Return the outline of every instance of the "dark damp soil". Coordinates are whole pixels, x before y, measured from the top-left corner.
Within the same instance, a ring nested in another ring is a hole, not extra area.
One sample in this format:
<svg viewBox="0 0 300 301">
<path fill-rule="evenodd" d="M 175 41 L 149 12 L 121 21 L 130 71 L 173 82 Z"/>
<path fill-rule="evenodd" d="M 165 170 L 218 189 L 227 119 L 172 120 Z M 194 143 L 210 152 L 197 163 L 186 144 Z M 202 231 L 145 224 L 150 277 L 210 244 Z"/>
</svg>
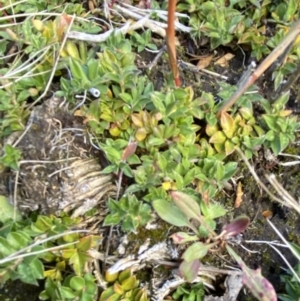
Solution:
<svg viewBox="0 0 300 301">
<path fill-rule="evenodd" d="M 38 301 L 39 299 L 39 295 L 42 291 L 43 290 L 43 286 L 38 286 L 26 284 L 18 280 L 14 281 L 11 281 L 7 282 L 3 288 L 0 288 L 0 300 L 3 301 L 25 301 L 23 300 Z"/>
</svg>

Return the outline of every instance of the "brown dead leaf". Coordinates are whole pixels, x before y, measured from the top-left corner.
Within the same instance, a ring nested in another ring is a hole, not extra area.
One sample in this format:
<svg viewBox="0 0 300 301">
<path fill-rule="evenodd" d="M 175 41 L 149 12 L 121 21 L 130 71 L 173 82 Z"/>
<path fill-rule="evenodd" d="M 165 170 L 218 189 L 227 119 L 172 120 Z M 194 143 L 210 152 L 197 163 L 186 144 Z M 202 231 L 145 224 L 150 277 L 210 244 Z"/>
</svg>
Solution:
<svg viewBox="0 0 300 301">
<path fill-rule="evenodd" d="M 240 206 L 242 202 L 242 197 L 244 193 L 243 194 L 242 186 L 241 182 L 238 182 L 236 196 L 234 207 L 236 208 L 240 207 Z"/>
<path fill-rule="evenodd" d="M 204 56 L 199 60 L 197 64 L 197 68 L 200 70 L 204 69 L 209 66 L 212 60 L 213 56 L 214 55 L 210 55 L 208 56 Z"/>
<path fill-rule="evenodd" d="M 73 18 L 66 14 L 62 14 L 59 19 L 58 24 L 56 31 L 56 33 L 59 39 L 59 41 L 61 41 L 63 37 L 63 35 L 66 31 L 72 20 L 72 19 Z"/>
<path fill-rule="evenodd" d="M 226 67 L 228 64 L 228 63 L 235 55 L 232 54 L 232 53 L 228 53 L 226 54 L 219 59 L 213 64 L 218 65 L 222 67 Z"/>
<path fill-rule="evenodd" d="M 266 210 L 262 212 L 263 217 L 267 219 L 269 219 L 273 216 L 273 212 L 269 210 Z"/>
<path fill-rule="evenodd" d="M 122 160 L 124 161 L 135 153 L 137 146 L 138 143 L 136 142 L 131 142 L 131 143 L 127 145 L 127 146 L 124 150 L 122 156 Z"/>
</svg>

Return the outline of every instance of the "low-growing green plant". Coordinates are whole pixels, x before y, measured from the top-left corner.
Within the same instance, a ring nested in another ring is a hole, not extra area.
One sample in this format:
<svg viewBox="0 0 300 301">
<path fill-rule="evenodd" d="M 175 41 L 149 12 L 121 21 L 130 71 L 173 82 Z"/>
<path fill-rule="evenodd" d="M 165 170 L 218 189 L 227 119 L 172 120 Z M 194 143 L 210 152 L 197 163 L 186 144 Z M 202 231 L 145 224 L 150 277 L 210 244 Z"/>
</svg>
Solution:
<svg viewBox="0 0 300 301">
<path fill-rule="evenodd" d="M 133 276 L 132 270 L 129 268 L 119 273 L 112 273 L 106 272 L 105 279 L 110 285 L 109 287 L 102 292 L 99 301 L 119 300 L 142 301 L 148 301 L 147 293 L 145 288 L 139 288 L 139 281 L 134 274 Z"/>
<path fill-rule="evenodd" d="M 299 123 L 296 116 L 290 116 L 293 111 L 287 110 L 284 108 L 289 98 L 289 93 L 285 93 L 271 105 L 267 102 L 262 103 L 266 111 L 266 114 L 263 114 L 261 118 L 261 122 L 265 127 L 267 129 L 265 137 L 264 146 L 267 148 L 271 148 L 275 155 L 277 155 L 285 149 L 290 143 L 295 141 L 296 137 L 295 133 L 300 127 Z"/>
<path fill-rule="evenodd" d="M 59 285 L 71 268 L 74 274 L 80 277 L 84 276 L 86 270 L 86 266 L 92 259 L 89 253 L 90 250 L 98 245 L 100 241 L 100 237 L 91 235 L 81 237 L 79 232 L 89 232 L 87 231 L 69 231 L 70 227 L 77 225 L 81 219 L 72 219 L 66 216 L 59 218 L 53 216 L 49 217 L 39 215 L 35 221 L 29 218 L 15 222 L 10 219 L 4 222 L 0 230 L 1 258 L 0 262 L 1 278 L 1 284 L 4 284 L 8 279 L 14 280 L 19 279 L 26 283 L 38 285 L 37 279 L 51 278 L 53 283 Z M 45 269 L 45 263 L 50 266 L 53 265 L 53 267 Z"/>
<path fill-rule="evenodd" d="M 62 301 L 80 300 L 93 301 L 98 291 L 97 286 L 95 283 L 95 279 L 93 275 L 89 273 L 85 273 L 84 276 L 69 275 L 64 278 L 63 282 L 59 281 L 55 281 L 50 277 L 46 279 L 45 290 L 41 292 L 39 296 L 40 300 Z"/>
<path fill-rule="evenodd" d="M 185 301 L 202 301 L 205 294 L 204 287 L 203 283 L 191 284 L 185 284 L 187 283 L 180 285 L 172 295 L 172 298 L 176 300 Z"/>
<path fill-rule="evenodd" d="M 151 213 L 151 207 L 148 205 L 137 199 L 135 195 L 128 195 L 123 197 L 118 201 L 110 199 L 107 204 L 110 212 L 105 218 L 104 222 L 104 226 L 112 225 L 116 225 L 120 224 L 123 231 L 130 232 L 130 231 L 134 232 L 140 226 L 146 225 L 152 218 Z"/>
<path fill-rule="evenodd" d="M 6 144 L 3 149 L 4 151 L 3 155 L 0 158 L 0 171 L 1 171 L 5 168 L 3 167 L 8 167 L 14 169 L 14 170 L 18 170 L 18 163 L 21 157 L 21 153 L 19 150 L 8 144 Z M 0 153 L 1 155 L 1 151 Z"/>
<path fill-rule="evenodd" d="M 286 293 L 284 294 L 279 294 L 278 296 L 280 300 L 285 301 L 290 301 L 299 300 L 300 296 L 300 283 L 298 278 L 297 280 L 290 270 L 287 275 L 283 275 L 281 276 L 281 280 L 285 285 L 285 289 Z M 294 269 L 294 270 L 297 274 L 299 278 L 300 276 L 300 264 L 298 264 Z"/>
<path fill-rule="evenodd" d="M 228 252 L 238 263 L 243 273 L 243 282 L 259 300 L 277 300 L 276 294 L 273 287 L 261 274 L 260 269 L 256 270 L 249 269 L 242 260 L 231 247 L 227 244 L 227 240 L 234 237 L 244 231 L 248 226 L 250 222 L 249 218 L 242 216 L 237 218 L 230 223 L 224 226 L 223 229 L 218 236 L 214 230 L 214 225 L 210 224 L 205 217 L 205 213 L 207 208 L 203 210 L 197 201 L 189 195 L 178 191 L 171 191 L 173 202 L 169 202 L 165 200 L 153 200 L 153 207 L 161 218 L 173 225 L 181 228 L 186 227 L 193 231 L 194 235 L 184 232 L 178 232 L 170 235 L 175 244 L 185 244 L 191 242 L 182 255 L 182 262 L 179 268 L 180 272 L 188 282 L 192 282 L 197 277 L 200 267 L 200 260 L 206 256 L 210 250 L 217 246 L 224 244 Z M 210 239 L 203 242 L 201 240 L 201 227 L 203 227 Z"/>
<path fill-rule="evenodd" d="M 151 30 L 149 29 L 140 34 L 137 32 L 132 32 L 130 39 L 132 41 L 132 45 L 137 48 L 137 52 L 140 52 L 147 48 L 151 50 L 157 50 L 157 46 L 153 43 L 151 41 Z"/>
</svg>

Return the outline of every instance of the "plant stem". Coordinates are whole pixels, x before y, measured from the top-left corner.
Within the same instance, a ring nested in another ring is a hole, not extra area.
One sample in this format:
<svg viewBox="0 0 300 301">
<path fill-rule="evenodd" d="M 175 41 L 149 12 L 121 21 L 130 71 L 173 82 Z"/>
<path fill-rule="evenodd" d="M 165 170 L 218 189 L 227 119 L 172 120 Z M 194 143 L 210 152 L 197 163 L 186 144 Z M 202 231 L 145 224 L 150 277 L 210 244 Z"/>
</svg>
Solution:
<svg viewBox="0 0 300 301">
<path fill-rule="evenodd" d="M 179 75 L 179 73 L 177 63 L 176 53 L 175 38 L 175 29 L 174 25 L 175 21 L 176 1 L 177 0 L 169 0 L 168 9 L 168 23 L 166 39 L 167 51 L 168 51 L 169 59 L 170 66 L 173 74 L 175 84 L 177 87 L 181 86 Z"/>
<path fill-rule="evenodd" d="M 226 112 L 238 99 L 271 65 L 280 55 L 284 53 L 285 49 L 292 43 L 295 41 L 300 32 L 300 19 L 295 22 L 293 26 L 288 33 L 281 42 L 267 57 L 258 67 L 253 73 L 253 74 L 246 79 L 240 86 L 234 94 L 222 105 L 217 114 L 218 119 L 222 112 Z"/>
</svg>

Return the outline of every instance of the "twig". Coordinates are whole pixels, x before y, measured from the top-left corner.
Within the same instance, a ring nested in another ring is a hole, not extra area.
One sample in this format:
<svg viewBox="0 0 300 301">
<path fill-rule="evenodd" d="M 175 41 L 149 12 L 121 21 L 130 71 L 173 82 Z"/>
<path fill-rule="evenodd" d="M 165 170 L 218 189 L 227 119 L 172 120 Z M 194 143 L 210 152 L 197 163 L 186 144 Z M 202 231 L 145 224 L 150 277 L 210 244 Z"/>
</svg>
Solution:
<svg viewBox="0 0 300 301">
<path fill-rule="evenodd" d="M 266 219 L 269 224 L 273 229 L 276 233 L 286 245 L 297 259 L 298 259 L 299 262 L 300 260 L 300 255 L 298 253 L 290 244 L 283 236 L 273 224 L 269 219 Z"/>
<path fill-rule="evenodd" d="M 168 53 L 170 66 L 173 74 L 173 77 L 176 87 L 180 87 L 181 86 L 178 67 L 177 62 L 176 50 L 175 39 L 175 26 L 174 28 L 175 18 L 176 4 L 176 0 L 169 0 L 168 7 L 168 23 L 166 40 L 167 50 Z"/>
<path fill-rule="evenodd" d="M 157 10 L 143 10 L 125 3 L 122 3 L 122 5 L 123 6 L 116 5 L 114 6 L 120 13 L 125 15 L 136 20 L 138 20 L 146 16 L 150 17 L 152 13 L 155 13 L 157 16 L 165 21 L 167 21 L 168 16 L 167 18 L 168 13 L 167 11 Z M 191 30 L 191 28 L 186 26 L 182 24 L 177 21 L 174 22 L 175 29 L 180 31 L 189 33 Z M 153 23 L 159 27 L 166 29 L 167 28 L 167 24 L 166 23 L 158 22 L 160 21 L 151 20 Z M 176 13 L 175 11 L 175 16 L 178 17 L 182 17 L 189 18 L 188 15 L 184 14 Z M 128 7 L 130 9 L 127 9 L 123 7 L 122 6 Z"/>
<path fill-rule="evenodd" d="M 287 192 L 277 180 L 274 174 L 270 174 L 272 175 L 265 175 L 265 176 L 271 184 L 278 194 L 282 196 L 283 200 L 285 201 L 283 204 L 288 207 L 292 208 L 300 214 L 300 206 L 296 200 Z"/>
<path fill-rule="evenodd" d="M 66 235 L 76 233 L 88 233 L 91 231 L 85 230 L 76 230 L 72 231 L 69 231 L 65 232 L 40 240 L 38 240 L 26 247 L 25 247 L 18 251 L 0 260 L 0 264 L 11 261 L 11 260 L 16 259 L 22 257 L 30 256 L 31 255 L 30 253 L 22 254 L 23 253 L 31 249 L 35 246 L 39 245 L 52 240 L 55 239 L 59 238 Z M 41 250 L 43 251 L 37 251 L 40 253 L 45 252 L 45 250 Z M 76 241 L 71 243 L 72 244 L 76 243 Z"/>
<path fill-rule="evenodd" d="M 10 15 L 6 16 L 1 16 L 1 21 L 3 21 L 11 19 L 15 17 L 16 18 L 21 18 L 25 20 L 25 17 L 29 17 L 44 16 L 55 17 L 63 15 L 60 13 L 50 13 L 46 11 L 42 12 L 28 13 L 17 14 L 13 15 L 15 16 Z M 90 22 L 84 18 L 83 18 L 73 15 L 72 17 L 78 20 L 86 22 Z M 8 24 L 2 24 L 1 26 L 0 24 L 0 28 L 7 28 Z M 11 24 L 14 26 L 17 24 Z M 19 22 L 18 24 L 20 24 Z"/>
<path fill-rule="evenodd" d="M 144 66 L 139 66 L 139 69 L 147 69 L 151 71 L 154 66 L 156 66 L 157 63 L 160 58 L 163 54 L 166 48 L 165 44 L 159 51 L 153 60 L 148 64 Z"/>
<path fill-rule="evenodd" d="M 269 190 L 260 179 L 246 157 L 243 153 L 238 147 L 237 149 L 236 149 L 239 154 L 240 155 L 247 166 L 252 175 L 257 183 L 268 195 L 279 203 L 282 204 L 284 204 L 284 202 L 273 194 L 273 193 L 269 191 Z"/>
<path fill-rule="evenodd" d="M 238 99 L 264 72 L 266 70 L 267 70 L 276 59 L 285 52 L 286 48 L 290 46 L 290 44 L 294 42 L 300 32 L 300 19 L 294 23 L 294 24 L 287 35 L 286 35 L 282 41 L 268 56 L 258 67 L 248 79 L 246 79 L 231 97 L 231 98 L 224 102 L 224 103 L 218 111 L 217 116 L 220 117 L 221 113 L 227 111 Z"/>
<path fill-rule="evenodd" d="M 132 24 L 132 21 L 127 21 L 121 28 L 108 30 L 105 33 L 96 35 L 83 33 L 81 32 L 72 31 L 68 33 L 68 38 L 84 41 L 87 41 L 96 43 L 100 43 L 106 41 L 113 33 L 117 34 L 121 33 L 125 35 L 126 34 L 131 31 L 139 29 L 144 27 L 148 27 L 150 23 L 148 19 L 145 16 L 144 18 L 135 23 Z M 164 35 L 165 37 L 165 32 L 163 28 L 161 32 L 161 33 L 163 37 Z"/>
<path fill-rule="evenodd" d="M 191 71 L 189 72 L 200 73 L 205 73 L 205 75 L 209 75 L 212 76 L 226 80 L 228 80 L 228 77 L 211 71 L 206 69 L 199 69 L 195 66 L 189 63 L 185 62 L 181 60 L 178 60 L 178 62 L 179 66 L 180 66 L 186 70 Z"/>
</svg>

